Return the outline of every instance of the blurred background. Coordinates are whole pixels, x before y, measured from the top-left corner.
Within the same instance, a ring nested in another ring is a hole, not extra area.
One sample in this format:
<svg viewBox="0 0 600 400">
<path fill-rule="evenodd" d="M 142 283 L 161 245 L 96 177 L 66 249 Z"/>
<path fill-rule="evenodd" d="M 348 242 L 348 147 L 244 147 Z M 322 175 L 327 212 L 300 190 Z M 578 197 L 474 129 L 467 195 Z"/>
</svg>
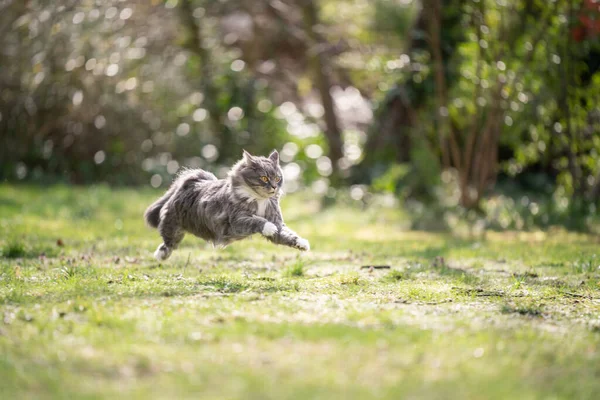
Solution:
<svg viewBox="0 0 600 400">
<path fill-rule="evenodd" d="M 309 191 L 322 198 L 323 208 L 343 201 L 360 207 L 381 206 L 408 213 L 415 229 L 455 229 L 465 223 L 472 229 L 535 229 L 558 225 L 581 231 L 600 232 L 598 210 L 600 195 L 600 0 L 157 0 L 0 0 L 0 182 L 131 185 L 166 188 L 181 167 L 202 167 L 222 177 L 244 149 L 256 154 L 266 154 L 275 148 L 280 151 L 288 192 Z"/>
</svg>

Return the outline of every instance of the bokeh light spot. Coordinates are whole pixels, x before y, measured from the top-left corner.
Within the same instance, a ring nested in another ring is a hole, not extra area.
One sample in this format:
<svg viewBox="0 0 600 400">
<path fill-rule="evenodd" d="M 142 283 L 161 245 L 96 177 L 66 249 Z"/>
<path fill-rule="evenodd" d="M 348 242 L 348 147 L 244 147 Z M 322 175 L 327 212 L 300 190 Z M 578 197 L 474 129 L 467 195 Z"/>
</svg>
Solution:
<svg viewBox="0 0 600 400">
<path fill-rule="evenodd" d="M 150 182 L 151 186 L 155 188 L 157 188 L 161 185 L 163 180 L 161 176 L 159 174 L 155 174 L 151 177 Z"/>
<path fill-rule="evenodd" d="M 97 151 L 94 156 L 94 161 L 96 165 L 102 164 L 105 160 L 105 158 L 106 156 L 104 151 Z"/>
<path fill-rule="evenodd" d="M 229 120 L 234 121 L 238 121 L 243 118 L 244 114 L 244 112 L 242 108 L 235 106 L 237 107 L 233 107 L 228 111 L 227 116 Z"/>
<path fill-rule="evenodd" d="M 231 70 L 235 72 L 239 72 L 243 70 L 245 67 L 245 63 L 243 60 L 237 59 L 238 60 L 234 60 L 231 64 Z"/>
<path fill-rule="evenodd" d="M 207 110 L 202 108 L 199 108 L 195 110 L 192 116 L 193 120 L 197 122 L 201 122 L 205 120 L 207 116 Z"/>
<path fill-rule="evenodd" d="M 315 159 L 319 158 L 323 153 L 323 149 L 319 145 L 315 144 L 310 144 L 312 145 L 307 146 L 304 151 L 306 155 L 310 158 Z"/>
<path fill-rule="evenodd" d="M 201 153 L 204 158 L 208 161 L 210 162 L 214 161 L 218 158 L 218 154 L 219 154 L 218 150 L 215 145 L 210 144 L 206 144 L 202 149 Z"/>
<path fill-rule="evenodd" d="M 177 135 L 182 137 L 188 135 L 190 131 L 190 125 L 186 123 L 182 123 L 177 126 L 176 133 Z"/>
</svg>

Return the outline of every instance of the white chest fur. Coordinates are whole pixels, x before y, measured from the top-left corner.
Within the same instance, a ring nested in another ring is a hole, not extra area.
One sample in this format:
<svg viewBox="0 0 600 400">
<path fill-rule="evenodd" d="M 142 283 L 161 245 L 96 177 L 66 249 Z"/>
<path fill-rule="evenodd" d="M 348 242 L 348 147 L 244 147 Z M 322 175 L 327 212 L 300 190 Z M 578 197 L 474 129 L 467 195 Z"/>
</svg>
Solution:
<svg viewBox="0 0 600 400">
<path fill-rule="evenodd" d="M 265 217 L 266 211 L 269 205 L 269 199 L 258 199 L 256 200 L 257 204 L 257 215 L 264 218 Z"/>
<path fill-rule="evenodd" d="M 240 186 L 235 189 L 237 195 L 243 199 L 247 202 L 250 203 L 254 201 L 257 203 L 257 210 L 256 215 L 264 218 L 270 203 L 270 199 L 257 198 L 255 193 L 249 188 L 245 186 Z"/>
</svg>

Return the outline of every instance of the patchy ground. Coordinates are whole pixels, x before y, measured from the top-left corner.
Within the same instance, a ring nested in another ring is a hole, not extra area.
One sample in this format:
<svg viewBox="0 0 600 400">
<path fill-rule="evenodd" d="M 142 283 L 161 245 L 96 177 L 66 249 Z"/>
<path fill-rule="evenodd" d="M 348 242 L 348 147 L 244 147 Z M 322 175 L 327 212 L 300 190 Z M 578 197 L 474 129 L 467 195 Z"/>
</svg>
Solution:
<svg viewBox="0 0 600 400">
<path fill-rule="evenodd" d="M 595 398 L 600 388 L 600 239 L 561 231 L 488 234 L 485 240 L 463 240 L 440 234 L 408 231 L 400 211 L 385 209 L 364 210 L 343 206 L 319 210 L 319 203 L 300 194 L 285 198 L 284 211 L 289 225 L 312 242 L 313 252 L 306 254 L 275 246 L 258 238 L 235 244 L 218 251 L 190 236 L 168 262 L 160 264 L 150 257 L 159 242 L 158 234 L 143 225 L 142 212 L 158 193 L 148 191 L 114 190 L 105 187 L 36 189 L 3 185 L 0 190 L 0 398 L 167 398 L 322 399 L 407 398 Z"/>
</svg>

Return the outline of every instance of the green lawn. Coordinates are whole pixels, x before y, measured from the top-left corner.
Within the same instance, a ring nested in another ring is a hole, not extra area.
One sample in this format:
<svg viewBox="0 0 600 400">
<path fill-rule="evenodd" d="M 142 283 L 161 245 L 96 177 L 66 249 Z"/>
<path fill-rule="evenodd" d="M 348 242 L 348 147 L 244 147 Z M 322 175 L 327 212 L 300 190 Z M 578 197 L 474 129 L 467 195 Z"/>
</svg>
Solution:
<svg viewBox="0 0 600 400">
<path fill-rule="evenodd" d="M 312 252 L 303 253 L 270 244 L 258 237 L 217 250 L 190 236 L 166 263 L 158 263 L 151 256 L 160 241 L 157 232 L 145 226 L 141 214 L 159 192 L 147 190 L 61 187 L 41 188 L 0 185 L 0 399 L 99 398 L 329 399 L 470 398 L 476 399 L 597 398 L 600 388 L 600 239 L 564 231 L 488 233 L 485 239 L 462 240 L 444 234 L 408 231 L 406 217 L 399 210 L 340 206 L 320 210 L 319 202 L 304 194 L 291 194 L 283 201 L 287 224 L 311 242 Z M 361 269 L 372 264 L 389 265 L 391 269 Z"/>
</svg>

